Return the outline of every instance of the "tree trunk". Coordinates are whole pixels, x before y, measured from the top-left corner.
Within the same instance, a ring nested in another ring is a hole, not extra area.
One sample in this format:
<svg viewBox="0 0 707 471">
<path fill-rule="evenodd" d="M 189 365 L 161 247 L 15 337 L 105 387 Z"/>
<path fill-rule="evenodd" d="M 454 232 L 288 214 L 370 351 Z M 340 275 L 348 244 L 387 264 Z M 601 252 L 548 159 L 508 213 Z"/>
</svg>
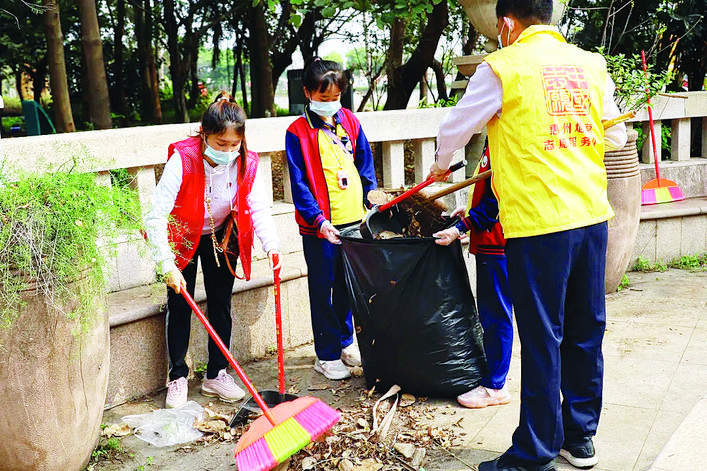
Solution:
<svg viewBox="0 0 707 471">
<path fill-rule="evenodd" d="M 165 28 L 167 36 L 168 50 L 170 57 L 170 73 L 172 81 L 176 121 L 180 123 L 188 122 L 188 116 L 187 105 L 185 96 L 186 72 L 179 49 L 178 40 L 178 28 L 175 13 L 175 5 L 174 0 L 164 0 L 164 12 Z"/>
<path fill-rule="evenodd" d="M 448 22 L 448 9 L 447 0 L 443 0 L 435 6 L 429 15 L 427 23 L 416 48 L 406 63 L 398 67 L 394 67 L 394 63 L 389 64 L 389 70 L 393 70 L 388 76 L 388 97 L 384 109 L 388 110 L 406 108 L 408 102 L 424 71 L 432 65 L 439 40 Z M 391 34 L 391 49 L 393 46 Z"/>
<path fill-rule="evenodd" d="M 125 125 L 129 125 L 129 116 L 130 114 L 126 98 L 124 83 L 123 66 L 123 46 L 122 42 L 125 31 L 125 0 L 116 0 L 116 22 L 114 36 L 114 57 L 113 70 L 115 78 L 115 93 L 117 101 L 117 108 L 119 113 L 124 116 L 123 120 Z"/>
<path fill-rule="evenodd" d="M 59 133 L 76 131 L 71 108 L 63 46 L 64 42 L 59 15 L 59 6 L 56 0 L 43 0 L 43 5 L 47 8 L 44 14 L 44 25 L 47 44 L 47 52 L 51 91 L 54 107 L 54 123 Z"/>
<path fill-rule="evenodd" d="M 90 109 L 90 118 L 96 129 L 108 129 L 112 127 L 112 122 L 110 112 L 110 103 L 104 63 L 102 45 L 98 23 L 95 0 L 79 0 L 78 4 L 81 24 L 82 47 L 86 61 L 88 82 L 86 92 L 89 97 Z"/>
<path fill-rule="evenodd" d="M 248 48 L 250 56 L 251 98 L 251 117 L 261 117 L 276 116 L 274 101 L 274 96 L 272 67 L 269 55 L 269 42 L 267 24 L 263 2 L 259 2 L 256 6 L 250 7 L 250 43 Z"/>
<path fill-rule="evenodd" d="M 153 120 L 154 124 L 162 124 L 163 122 L 159 90 L 159 81 L 157 71 L 157 65 L 155 60 L 153 43 L 154 23 L 151 4 L 151 0 L 145 0 L 144 5 L 146 14 L 145 17 L 145 38 L 146 47 L 145 51 L 146 59 L 147 73 L 149 78 L 148 85 L 150 92 L 150 96 L 152 100 Z"/>
<path fill-rule="evenodd" d="M 390 42 L 386 67 L 387 85 L 388 101 L 390 101 L 391 94 L 400 87 L 393 83 L 397 74 L 398 69 L 401 67 L 402 61 L 404 42 L 405 25 L 402 19 L 396 18 L 391 26 L 390 37 Z M 385 109 L 388 109 L 387 102 Z"/>
<path fill-rule="evenodd" d="M 445 80 L 445 76 L 442 64 L 436 59 L 432 61 L 431 67 L 435 74 L 437 89 L 438 96 L 438 100 L 446 100 L 449 98 L 447 92 Z"/>
<path fill-rule="evenodd" d="M 46 82 L 47 70 L 48 63 L 47 56 L 45 56 L 34 64 L 33 72 L 31 73 L 33 88 L 34 101 L 41 104 L 41 95 L 45 87 Z"/>
</svg>

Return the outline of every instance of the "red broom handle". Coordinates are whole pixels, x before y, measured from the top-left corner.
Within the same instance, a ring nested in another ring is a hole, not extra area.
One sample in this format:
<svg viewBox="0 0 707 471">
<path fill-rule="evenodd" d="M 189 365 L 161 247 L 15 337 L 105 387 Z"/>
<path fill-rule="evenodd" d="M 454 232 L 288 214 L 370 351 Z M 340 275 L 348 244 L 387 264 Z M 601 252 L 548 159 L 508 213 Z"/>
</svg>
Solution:
<svg viewBox="0 0 707 471">
<path fill-rule="evenodd" d="M 647 64 L 646 59 L 645 52 L 643 49 L 641 52 L 641 56 L 644 74 L 646 81 L 646 90 L 648 109 L 650 132 L 651 139 L 653 147 L 655 169 L 656 171 L 656 177 L 659 187 L 660 185 L 659 157 L 658 156 L 656 138 L 654 128 L 654 124 L 652 110 L 650 103 L 649 78 L 647 72 Z"/>
<path fill-rule="evenodd" d="M 414 194 L 433 183 L 435 178 L 431 177 L 388 202 L 379 207 L 377 211 L 381 212 L 385 211 L 413 194 Z M 465 166 L 466 161 L 461 161 L 454 164 L 446 171 L 445 176 L 449 175 L 453 172 Z"/>
<path fill-rule="evenodd" d="M 283 396 L 285 393 L 284 357 L 283 344 L 282 317 L 281 306 L 281 283 L 280 274 L 281 268 L 274 269 L 274 286 L 276 326 L 278 355 L 278 365 L 279 393 Z M 279 253 L 273 253 L 273 262 L 275 266 L 279 265 L 280 261 Z"/>
<path fill-rule="evenodd" d="M 180 291 L 184 298 L 198 318 L 204 326 L 209 334 L 231 365 L 269 421 L 274 426 L 278 425 L 270 410 L 230 352 L 197 305 L 189 293 L 182 287 Z"/>
</svg>

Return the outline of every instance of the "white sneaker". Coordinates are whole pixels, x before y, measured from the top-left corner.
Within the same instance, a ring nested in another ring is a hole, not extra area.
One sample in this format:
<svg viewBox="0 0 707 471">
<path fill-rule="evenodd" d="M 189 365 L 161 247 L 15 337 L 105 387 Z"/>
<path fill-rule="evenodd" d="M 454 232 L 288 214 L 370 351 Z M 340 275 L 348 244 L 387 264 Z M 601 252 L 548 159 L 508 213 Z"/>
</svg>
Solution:
<svg viewBox="0 0 707 471">
<path fill-rule="evenodd" d="M 361 355 L 359 350 L 357 346 L 353 343 L 342 350 L 341 355 L 341 359 L 344 364 L 351 367 L 361 366 Z"/>
<path fill-rule="evenodd" d="M 476 409 L 489 406 L 507 404 L 511 402 L 511 397 L 505 384 L 502 389 L 490 389 L 480 385 L 475 388 L 457 397 L 458 402 L 465 407 Z"/>
<path fill-rule="evenodd" d="M 340 380 L 350 378 L 351 373 L 341 360 L 322 361 L 317 358 L 314 365 L 314 370 L 322 374 L 327 378 L 333 380 Z"/>
<path fill-rule="evenodd" d="M 241 400 L 245 396 L 245 392 L 236 384 L 232 376 L 224 369 L 219 371 L 218 377 L 211 379 L 204 379 L 200 391 L 202 395 L 210 397 L 217 397 L 225 402 L 232 403 Z"/>
<path fill-rule="evenodd" d="M 181 377 L 172 381 L 167 384 L 168 389 L 165 404 L 165 408 L 178 408 L 186 404 L 188 395 L 188 382 L 186 377 Z"/>
</svg>

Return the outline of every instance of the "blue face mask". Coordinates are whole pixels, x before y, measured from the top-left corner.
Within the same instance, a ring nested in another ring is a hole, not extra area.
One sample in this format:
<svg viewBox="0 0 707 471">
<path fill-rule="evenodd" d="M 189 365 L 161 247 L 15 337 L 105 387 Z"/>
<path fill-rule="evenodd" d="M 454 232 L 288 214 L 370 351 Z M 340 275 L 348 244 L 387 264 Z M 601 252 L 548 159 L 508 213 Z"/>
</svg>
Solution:
<svg viewBox="0 0 707 471">
<path fill-rule="evenodd" d="M 213 162 L 217 165 L 225 165 L 230 163 L 237 158 L 239 154 L 238 150 L 234 151 L 220 151 L 215 149 L 208 145 L 205 140 L 205 147 L 204 154 Z"/>
<path fill-rule="evenodd" d="M 321 117 L 331 117 L 335 115 L 341 108 L 341 104 L 339 100 L 335 101 L 321 102 L 312 100 L 310 103 L 310 110 L 315 113 Z"/>
</svg>

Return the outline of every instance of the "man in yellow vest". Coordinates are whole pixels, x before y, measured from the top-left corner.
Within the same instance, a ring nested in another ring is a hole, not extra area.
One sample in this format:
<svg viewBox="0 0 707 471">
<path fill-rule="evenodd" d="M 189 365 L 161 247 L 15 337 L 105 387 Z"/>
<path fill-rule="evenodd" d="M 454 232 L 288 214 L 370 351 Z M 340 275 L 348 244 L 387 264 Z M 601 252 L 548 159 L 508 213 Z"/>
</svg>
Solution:
<svg viewBox="0 0 707 471">
<path fill-rule="evenodd" d="M 464 96 L 445 118 L 439 129 L 437 159 L 429 173 L 441 180 L 454 152 L 487 124 L 493 173 L 492 186 L 499 203 L 499 218 L 504 230 L 509 282 L 521 344 L 521 415 L 509 449 L 497 459 L 479 464 L 479 471 L 553 471 L 558 453 L 576 467 L 592 467 L 598 462 L 592 439 L 596 432 L 602 403 L 603 360 L 601 350 L 605 322 L 604 279 L 607 221 L 614 215 L 607 198 L 607 182 L 603 159 L 604 151 L 623 147 L 627 138 L 624 124 L 603 130 L 602 121 L 620 115 L 613 98 L 614 87 L 602 57 L 569 45 L 550 23 L 553 0 L 498 0 L 496 7 L 500 50 L 488 55 L 469 82 Z"/>
</svg>

